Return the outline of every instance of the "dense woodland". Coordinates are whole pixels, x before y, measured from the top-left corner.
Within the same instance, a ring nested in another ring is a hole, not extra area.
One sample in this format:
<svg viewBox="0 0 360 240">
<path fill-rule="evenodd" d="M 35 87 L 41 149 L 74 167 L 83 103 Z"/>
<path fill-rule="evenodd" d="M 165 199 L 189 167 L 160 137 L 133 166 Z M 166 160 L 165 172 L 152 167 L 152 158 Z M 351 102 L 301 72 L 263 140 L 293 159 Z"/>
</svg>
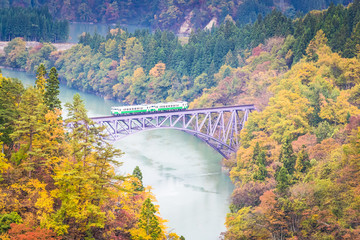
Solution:
<svg viewBox="0 0 360 240">
<path fill-rule="evenodd" d="M 223 234 L 226 239 L 360 239 L 360 232 L 358 200 L 359 194 L 360 118 L 359 100 L 360 92 L 360 64 L 359 55 L 353 58 L 344 58 L 330 49 L 324 33 L 320 30 L 307 47 L 305 56 L 289 70 L 282 56 L 287 39 L 281 38 L 271 38 L 254 50 L 243 67 L 231 68 L 229 75 L 221 80 L 217 86 L 210 89 L 192 103 L 190 107 L 203 107 L 255 103 L 260 111 L 251 113 L 245 129 L 240 136 L 242 145 L 235 156 L 222 162 L 230 170 L 230 176 L 236 186 L 232 196 L 232 202 L 226 222 L 228 231 Z"/>
<path fill-rule="evenodd" d="M 0 41 L 9 41 L 17 37 L 21 37 L 29 41 L 53 42 L 62 41 L 66 41 L 68 37 L 69 33 L 69 23 L 65 20 L 59 21 L 53 19 L 49 12 L 47 8 L 24 8 L 18 7 L 4 8 L 0 7 Z"/>
<path fill-rule="evenodd" d="M 149 189 L 143 186 L 141 170 L 136 166 L 132 175 L 122 176 L 116 174 L 115 167 L 122 165 L 118 160 L 123 153 L 101 139 L 102 129 L 97 127 L 88 127 L 94 125 L 88 117 L 83 101 L 78 94 L 74 96 L 73 101 L 65 104 L 69 114 L 64 121 L 61 115 L 61 106 L 58 98 L 59 84 L 57 71 L 53 67 L 47 75 L 44 65 L 39 66 L 34 87 L 24 88 L 19 80 L 2 77 L 0 73 L 0 136 L 2 152 L 0 154 L 0 238 L 4 240 L 59 239 L 181 239 L 174 233 L 166 233 L 165 221 L 158 216 L 158 207 L 152 203 L 154 198 Z M 64 126 L 72 125 L 71 132 Z"/>
<path fill-rule="evenodd" d="M 59 71 L 61 78 L 68 86 L 95 93 L 108 98 L 115 98 L 132 104 L 148 102 L 170 101 L 180 99 L 190 101 L 201 95 L 204 90 L 216 86 L 222 77 L 229 73 L 228 67 L 235 68 L 244 65 L 252 50 L 257 51 L 259 44 L 263 44 L 269 37 L 281 37 L 286 38 L 280 61 L 286 62 L 285 67 L 289 68 L 301 59 L 310 41 L 321 28 L 325 34 L 332 51 L 339 53 L 342 57 L 354 57 L 356 53 L 356 45 L 360 43 L 360 1 L 357 0 L 348 7 L 331 5 L 327 11 L 314 11 L 308 14 L 303 18 L 292 20 L 276 10 L 264 17 L 259 16 L 254 24 L 238 25 L 228 18 L 220 27 L 209 30 L 202 30 L 192 33 L 187 44 L 181 44 L 179 40 L 173 33 L 166 31 L 157 31 L 152 34 L 145 30 L 137 31 L 132 34 L 120 29 L 114 29 L 106 36 L 84 34 L 80 39 L 79 44 L 64 52 L 54 52 L 51 45 L 45 43 L 41 46 L 31 49 L 25 49 L 25 43 L 20 39 L 14 39 L 5 49 L 5 55 L 4 64 L 13 67 L 19 67 L 31 72 L 35 71 L 36 66 L 43 62 L 48 68 L 55 66 Z"/>
<path fill-rule="evenodd" d="M 154 29 L 159 28 L 163 30 L 169 30 L 178 31 L 180 27 L 186 19 L 190 19 L 189 24 L 194 29 L 203 28 L 209 23 L 211 19 L 217 19 L 217 23 L 222 23 L 227 15 L 231 16 L 235 21 L 242 24 L 256 21 L 258 14 L 266 15 L 274 8 L 280 9 L 288 16 L 293 17 L 307 12 L 314 9 L 324 9 L 328 7 L 331 2 L 346 5 L 353 0 L 319 0 L 315 1 L 309 0 L 246 0 L 242 1 L 236 0 L 231 1 L 223 0 L 204 0 L 200 1 L 190 0 L 129 0 L 125 1 L 121 0 L 99 0 L 95 1 L 69 0 L 34 0 L 30 1 L 18 0 L 2 0 L 0 4 L 0 8 L 12 6 L 27 7 L 34 7 L 47 6 L 54 17 L 71 21 L 90 22 L 110 22 L 133 23 L 145 25 L 150 24 Z"/>
<path fill-rule="evenodd" d="M 34 49 L 26 49 L 23 40 L 16 38 L 5 50 L 4 63 L 34 71 L 41 62 L 48 68 L 56 66 L 62 79 L 70 86 L 135 103 L 165 101 L 182 99 L 192 101 L 190 108 L 254 103 L 259 111 L 251 113 L 245 128 L 239 136 L 242 145 L 235 155 L 221 163 L 229 169 L 235 189 L 231 197 L 230 211 L 226 220 L 227 231 L 222 234 L 228 240 L 249 239 L 360 239 L 360 99 L 360 1 L 356 0 L 347 7 L 331 5 L 326 11 L 313 11 L 301 18 L 293 20 L 276 10 L 263 17 L 259 16 L 253 24 L 242 25 L 234 23 L 230 17 L 222 25 L 209 31 L 197 31 L 190 36 L 188 43 L 182 45 L 174 34 L 166 31 L 151 34 L 145 31 L 138 31 L 133 34 L 116 28 L 105 37 L 83 34 L 78 45 L 65 52 L 56 52 L 49 43 Z M 94 228 L 102 234 L 114 233 L 125 238 L 142 230 L 142 205 L 148 204 L 148 191 L 134 191 L 142 185 L 138 169 L 131 178 L 113 175 L 110 164 L 118 153 L 114 150 L 106 150 L 106 145 L 90 145 L 96 138 L 79 125 L 78 135 L 63 134 L 63 127 L 53 100 L 49 101 L 46 88 L 39 87 L 43 81 L 38 78 L 35 89 L 25 90 L 16 80 L 2 79 L 0 93 L 2 108 L 0 119 L 4 152 L 0 162 L 2 191 L 0 201 L 5 219 L 14 219 L 4 232 L 10 236 L 26 226 L 19 222 L 35 222 L 33 226 L 22 231 L 51 231 L 45 234 L 59 234 L 63 237 L 94 234 Z M 24 114 L 26 94 L 36 94 L 42 99 L 30 119 L 40 119 L 29 129 Z M 96 224 L 81 221 L 83 232 L 71 228 L 72 220 L 91 213 Z M 81 107 L 75 110 L 81 100 L 75 97 L 73 103 L 68 104 L 70 111 L 70 121 L 75 121 L 76 111 L 87 121 Z M 90 196 L 68 185 L 74 178 L 96 194 Z M 126 202 L 115 207 L 110 194 L 114 191 Z M 71 206 L 69 199 L 88 204 L 88 209 Z M 116 224 L 127 223 L 121 231 L 103 230 L 112 228 L 114 220 Z M 17 201 L 6 207 L 6 194 L 12 194 Z M 122 184 L 131 187 L 136 194 L 127 194 Z M 60 221 L 68 232 L 61 234 L 61 227 L 55 227 Z M 106 209 L 122 209 L 110 216 Z M 104 173 L 108 182 L 96 182 Z M 100 174 L 98 168 L 103 162 L 105 171 Z M 76 214 L 70 215 L 64 208 L 73 209 Z M 50 202 L 43 204 L 39 199 L 48 198 Z M 47 185 L 36 186 L 33 179 Z M 136 201 L 129 197 L 141 196 L 141 201 Z M 22 184 L 12 182 L 18 176 Z M 156 218 L 161 229 L 161 219 Z"/>
</svg>

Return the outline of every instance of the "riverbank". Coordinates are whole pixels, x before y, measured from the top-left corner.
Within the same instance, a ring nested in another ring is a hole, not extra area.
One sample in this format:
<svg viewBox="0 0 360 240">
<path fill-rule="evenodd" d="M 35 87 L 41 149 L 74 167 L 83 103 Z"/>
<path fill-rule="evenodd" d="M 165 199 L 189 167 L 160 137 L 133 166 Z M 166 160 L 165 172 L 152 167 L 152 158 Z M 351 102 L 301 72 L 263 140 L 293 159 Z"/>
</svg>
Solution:
<svg viewBox="0 0 360 240">
<path fill-rule="evenodd" d="M 57 50 L 58 51 L 64 51 L 69 49 L 73 46 L 77 44 L 75 43 L 51 43 Z M 36 47 L 42 44 L 41 42 L 31 41 L 26 41 L 26 46 L 27 48 L 31 48 Z M 4 54 L 4 49 L 8 44 L 10 42 L 6 41 L 0 41 L 0 54 Z"/>
</svg>

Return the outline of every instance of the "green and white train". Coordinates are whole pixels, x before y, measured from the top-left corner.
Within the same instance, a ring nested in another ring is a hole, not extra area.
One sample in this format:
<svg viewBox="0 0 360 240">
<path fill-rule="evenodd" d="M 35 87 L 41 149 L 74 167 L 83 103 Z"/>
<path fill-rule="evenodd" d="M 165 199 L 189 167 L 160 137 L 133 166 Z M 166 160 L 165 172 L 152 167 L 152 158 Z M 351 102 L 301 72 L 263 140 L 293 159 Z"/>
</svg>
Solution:
<svg viewBox="0 0 360 240">
<path fill-rule="evenodd" d="M 163 103 L 151 104 L 147 104 L 128 106 L 122 106 L 112 107 L 111 110 L 111 114 L 115 116 L 122 115 L 140 114 L 143 113 L 159 112 L 168 111 L 175 111 L 186 110 L 188 107 L 188 103 L 184 101 L 180 101 L 182 102 L 173 102 Z"/>
</svg>

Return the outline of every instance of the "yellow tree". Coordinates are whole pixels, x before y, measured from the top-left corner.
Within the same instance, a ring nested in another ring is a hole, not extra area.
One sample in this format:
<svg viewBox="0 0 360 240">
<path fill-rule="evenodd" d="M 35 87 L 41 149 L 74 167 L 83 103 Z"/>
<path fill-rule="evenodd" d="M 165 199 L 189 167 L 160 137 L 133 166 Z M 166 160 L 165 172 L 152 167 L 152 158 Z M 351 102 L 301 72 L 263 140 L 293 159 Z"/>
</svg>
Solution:
<svg viewBox="0 0 360 240">
<path fill-rule="evenodd" d="M 149 75 L 153 76 L 154 77 L 160 77 L 164 75 L 166 67 L 165 63 L 160 62 L 158 63 L 149 71 Z"/>
<path fill-rule="evenodd" d="M 316 34 L 315 36 L 310 42 L 306 50 L 306 59 L 309 61 L 317 61 L 319 56 L 318 55 L 319 50 L 326 45 L 328 40 L 326 37 L 324 32 L 320 29 Z M 323 48 L 322 50 L 324 50 Z"/>
<path fill-rule="evenodd" d="M 8 170 L 11 166 L 8 161 L 5 157 L 5 156 L 1 150 L 0 155 L 0 183 L 3 179 L 2 174 L 3 174 L 8 171 Z M 4 143 L 0 142 L 0 149 L 3 149 L 3 144 Z M 1 132 L 0 134 L 1 136 Z"/>
<path fill-rule="evenodd" d="M 289 137 L 287 138 L 293 139 L 301 135 L 306 133 L 309 129 L 309 124 L 307 120 L 308 115 L 312 113 L 313 109 L 309 106 L 309 102 L 306 98 L 302 97 L 298 94 L 285 90 L 281 90 L 276 96 L 270 99 L 269 106 L 265 109 L 261 115 L 256 115 L 261 119 L 257 119 L 260 129 L 263 129 L 270 134 L 271 137 L 279 142 L 284 138 Z"/>
<path fill-rule="evenodd" d="M 51 193 L 57 200 L 61 202 L 61 206 L 51 215 L 47 225 L 48 228 L 52 228 L 58 234 L 62 235 L 68 233 L 71 238 L 75 239 L 82 238 L 86 236 L 92 236 L 96 238 L 97 234 L 103 235 L 102 232 L 108 220 L 113 219 L 113 211 L 105 211 L 104 206 L 112 205 L 108 203 L 119 191 L 120 187 L 119 183 L 125 179 L 115 173 L 114 167 L 121 165 L 115 158 L 121 155 L 121 152 L 102 140 L 102 129 L 94 126 L 92 120 L 88 118 L 87 113 L 83 101 L 77 93 L 73 99 L 73 103 L 66 103 L 69 112 L 69 116 L 65 123 L 72 126 L 72 128 L 69 133 L 69 154 L 62 160 L 60 164 L 55 166 L 55 175 L 54 177 L 56 189 Z"/>
<path fill-rule="evenodd" d="M 36 89 L 38 89 L 43 96 L 45 92 L 46 80 L 46 75 L 47 73 L 44 65 L 42 64 L 40 64 L 37 70 L 36 74 L 36 78 L 35 85 Z"/>
<path fill-rule="evenodd" d="M 321 109 L 319 115 L 322 118 L 327 120 L 331 123 L 338 124 L 346 124 L 350 116 L 355 116 L 359 114 L 360 114 L 360 110 L 348 102 L 349 94 L 345 91 L 341 91 L 339 96 L 338 96 L 336 100 L 330 99 L 332 98 L 327 99 L 323 98 L 321 102 Z"/>
</svg>

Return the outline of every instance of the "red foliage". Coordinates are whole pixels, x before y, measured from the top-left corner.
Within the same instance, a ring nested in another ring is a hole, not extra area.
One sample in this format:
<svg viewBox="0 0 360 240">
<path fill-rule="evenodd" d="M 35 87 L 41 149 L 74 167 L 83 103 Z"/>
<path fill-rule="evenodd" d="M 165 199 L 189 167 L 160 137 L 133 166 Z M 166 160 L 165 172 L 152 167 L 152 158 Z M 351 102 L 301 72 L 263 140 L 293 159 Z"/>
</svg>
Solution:
<svg viewBox="0 0 360 240">
<path fill-rule="evenodd" d="M 308 133 L 308 134 L 301 136 L 295 141 L 292 142 L 292 146 L 294 151 L 297 152 L 301 150 L 303 145 L 307 148 L 315 146 L 317 142 L 316 136 Z"/>
<path fill-rule="evenodd" d="M 258 64 L 253 72 L 253 75 L 258 73 L 260 72 L 264 72 L 270 70 L 271 62 L 272 61 L 266 61 L 262 63 L 260 63 Z"/>
<path fill-rule="evenodd" d="M 273 188 L 274 188 L 276 183 L 271 179 L 271 180 L 265 183 L 263 182 L 249 182 L 245 184 L 241 187 L 235 189 L 232 195 L 232 203 L 238 207 L 256 206 L 260 204 L 260 197 L 267 191 Z"/>
<path fill-rule="evenodd" d="M 40 43 L 34 46 L 34 47 L 29 50 L 29 54 L 34 54 L 38 52 L 43 46 L 43 45 L 44 44 Z"/>
<path fill-rule="evenodd" d="M 320 144 L 318 144 L 316 145 L 309 150 L 309 155 L 310 159 L 316 158 L 314 159 L 318 160 L 323 160 L 332 152 L 329 150 L 333 150 L 339 147 L 339 144 L 333 139 L 331 138 L 323 140 Z"/>
<path fill-rule="evenodd" d="M 235 97 L 241 94 L 244 90 L 245 82 L 236 78 L 232 77 L 225 77 L 225 78 L 221 80 L 216 88 L 216 91 L 212 91 L 214 92 L 208 97 L 216 104 L 216 103 L 220 103 L 223 105 L 230 104 L 228 103 L 233 102 L 234 97 Z"/>
<path fill-rule="evenodd" d="M 259 56 L 261 53 L 262 52 L 264 51 L 262 47 L 262 45 L 260 45 L 258 46 L 252 50 L 252 55 L 255 56 Z"/>
<path fill-rule="evenodd" d="M 345 130 L 347 134 L 351 134 L 351 133 L 353 130 L 358 128 L 359 126 L 360 128 L 360 115 L 358 116 L 351 116 Z"/>
<path fill-rule="evenodd" d="M 60 240 L 61 238 L 62 237 L 57 237 L 55 233 L 51 230 L 47 229 L 42 229 L 38 227 L 37 228 L 33 228 L 23 223 L 24 224 L 16 224 L 12 223 L 13 224 L 10 224 L 11 228 L 8 232 L 11 240 Z"/>
</svg>

